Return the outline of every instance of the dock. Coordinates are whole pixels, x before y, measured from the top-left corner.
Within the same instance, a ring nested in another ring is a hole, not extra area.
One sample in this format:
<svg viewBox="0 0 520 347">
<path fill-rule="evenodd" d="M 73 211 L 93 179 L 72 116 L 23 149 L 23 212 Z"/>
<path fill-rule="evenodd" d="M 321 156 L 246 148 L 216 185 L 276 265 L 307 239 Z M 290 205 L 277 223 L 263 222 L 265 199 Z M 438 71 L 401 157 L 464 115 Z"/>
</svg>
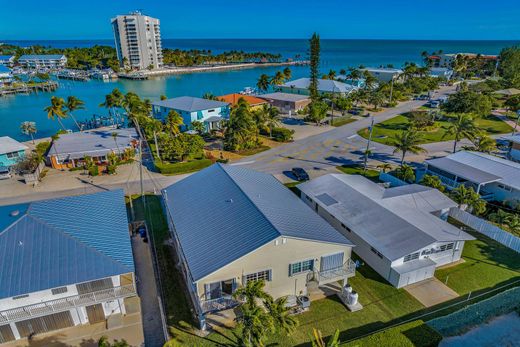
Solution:
<svg viewBox="0 0 520 347">
<path fill-rule="evenodd" d="M 57 90 L 59 86 L 57 82 L 53 81 L 49 81 L 44 83 L 32 84 L 28 84 L 24 83 L 23 85 L 6 87 L 0 89 L 0 96 L 5 96 L 19 94 L 27 94 L 41 92 L 51 92 Z"/>
</svg>

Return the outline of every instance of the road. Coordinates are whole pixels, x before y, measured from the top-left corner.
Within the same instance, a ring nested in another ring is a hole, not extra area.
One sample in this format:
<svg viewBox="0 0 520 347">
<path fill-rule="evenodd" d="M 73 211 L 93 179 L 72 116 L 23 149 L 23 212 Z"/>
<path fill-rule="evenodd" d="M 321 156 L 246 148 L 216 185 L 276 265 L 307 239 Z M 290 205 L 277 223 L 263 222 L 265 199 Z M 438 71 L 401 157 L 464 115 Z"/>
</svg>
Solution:
<svg viewBox="0 0 520 347">
<path fill-rule="evenodd" d="M 292 167 L 301 167 L 305 169 L 313 176 L 317 176 L 339 165 L 362 162 L 367 145 L 367 140 L 357 134 L 357 132 L 370 126 L 372 118 L 362 118 L 354 122 L 313 136 L 298 140 L 286 145 L 275 148 L 241 160 L 235 165 L 243 165 L 252 169 L 273 174 L 283 180 Z M 401 104 L 396 107 L 382 112 L 373 117 L 376 124 L 385 121 L 398 115 L 418 108 L 426 103 L 426 101 L 410 101 Z M 393 154 L 394 148 L 377 142 L 372 142 L 370 148 L 372 154 L 369 159 L 378 161 L 399 163 L 399 158 Z M 428 146 L 424 146 L 431 154 L 445 152 L 451 150 L 452 142 L 448 141 Z M 451 87 L 446 87 L 433 95 L 434 98 L 453 93 L 455 89 Z"/>
</svg>

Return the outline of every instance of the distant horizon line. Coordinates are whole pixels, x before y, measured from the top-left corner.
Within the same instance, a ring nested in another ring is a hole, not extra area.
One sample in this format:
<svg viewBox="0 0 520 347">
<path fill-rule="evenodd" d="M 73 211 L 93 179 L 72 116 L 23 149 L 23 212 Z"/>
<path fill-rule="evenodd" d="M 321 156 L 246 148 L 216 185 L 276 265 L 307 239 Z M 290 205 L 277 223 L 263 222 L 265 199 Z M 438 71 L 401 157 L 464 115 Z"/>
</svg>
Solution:
<svg viewBox="0 0 520 347">
<path fill-rule="evenodd" d="M 502 41 L 506 42 L 516 41 L 520 43 L 520 39 L 422 39 L 418 38 L 414 39 L 406 38 L 401 39 L 397 38 L 321 38 L 321 40 L 332 41 L 409 41 L 430 41 L 434 42 L 439 41 L 448 41 L 459 42 L 463 41 L 486 42 L 493 42 Z M 162 38 L 162 40 L 271 40 L 275 41 L 290 40 L 307 40 L 310 38 L 235 38 L 231 37 L 221 38 L 216 38 L 212 37 L 204 38 Z M 25 39 L 0 39 L 0 43 L 14 41 L 86 41 L 101 40 L 106 41 L 115 40 L 112 38 L 82 38 L 74 39 L 70 38 L 66 39 L 63 38 L 59 39 Z"/>
</svg>

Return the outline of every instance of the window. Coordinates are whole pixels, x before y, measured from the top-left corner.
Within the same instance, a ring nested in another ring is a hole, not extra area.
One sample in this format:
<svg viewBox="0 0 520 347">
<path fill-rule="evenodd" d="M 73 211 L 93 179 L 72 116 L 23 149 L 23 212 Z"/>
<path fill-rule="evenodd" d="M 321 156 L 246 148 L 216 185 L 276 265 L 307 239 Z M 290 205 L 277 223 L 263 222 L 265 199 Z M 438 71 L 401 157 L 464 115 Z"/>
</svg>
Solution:
<svg viewBox="0 0 520 347">
<path fill-rule="evenodd" d="M 454 243 L 449 243 L 451 244 L 447 244 L 446 247 L 447 250 L 450 250 L 454 248 Z"/>
<path fill-rule="evenodd" d="M 258 272 L 249 274 L 248 274 L 244 276 L 244 284 L 246 284 L 250 281 L 259 281 L 257 280 L 271 281 L 271 270 L 266 270 Z"/>
<path fill-rule="evenodd" d="M 25 295 L 21 295 L 13 297 L 13 300 L 16 300 L 26 298 L 30 296 L 27 294 L 23 294 Z"/>
<path fill-rule="evenodd" d="M 215 112 L 215 109 L 211 109 L 206 112 L 210 113 Z"/>
<path fill-rule="evenodd" d="M 314 261 L 312 258 L 311 260 L 307 260 L 295 263 L 290 264 L 289 267 L 289 276 L 309 271 L 312 271 L 314 267 Z"/>
<path fill-rule="evenodd" d="M 408 255 L 404 257 L 404 262 L 406 262 L 420 258 L 419 257 L 419 252 L 415 252 L 417 253 L 413 253 Z"/>
<path fill-rule="evenodd" d="M 11 153 L 6 153 L 7 158 L 10 159 L 15 159 L 19 157 L 19 153 L 17 152 L 9 152 Z"/>
<path fill-rule="evenodd" d="M 53 293 L 51 294 L 56 295 L 60 294 L 65 293 L 68 291 L 67 287 L 58 287 L 60 288 L 55 288 L 50 291 Z"/>
<path fill-rule="evenodd" d="M 382 253 L 381 253 L 377 250 L 375 248 L 371 247 L 371 251 L 376 254 L 376 255 L 382 259 L 383 257 Z"/>
</svg>

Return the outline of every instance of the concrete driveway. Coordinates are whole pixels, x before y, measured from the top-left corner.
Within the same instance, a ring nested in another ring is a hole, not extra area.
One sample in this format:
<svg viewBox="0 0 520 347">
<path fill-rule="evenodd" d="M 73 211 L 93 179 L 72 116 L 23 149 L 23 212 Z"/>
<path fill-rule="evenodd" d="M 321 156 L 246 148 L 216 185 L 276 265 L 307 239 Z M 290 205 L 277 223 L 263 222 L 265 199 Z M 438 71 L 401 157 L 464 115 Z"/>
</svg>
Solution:
<svg viewBox="0 0 520 347">
<path fill-rule="evenodd" d="M 430 307 L 456 298 L 459 296 L 456 292 L 434 277 L 415 283 L 404 287 L 405 290 L 413 296 L 426 307 Z"/>
</svg>

